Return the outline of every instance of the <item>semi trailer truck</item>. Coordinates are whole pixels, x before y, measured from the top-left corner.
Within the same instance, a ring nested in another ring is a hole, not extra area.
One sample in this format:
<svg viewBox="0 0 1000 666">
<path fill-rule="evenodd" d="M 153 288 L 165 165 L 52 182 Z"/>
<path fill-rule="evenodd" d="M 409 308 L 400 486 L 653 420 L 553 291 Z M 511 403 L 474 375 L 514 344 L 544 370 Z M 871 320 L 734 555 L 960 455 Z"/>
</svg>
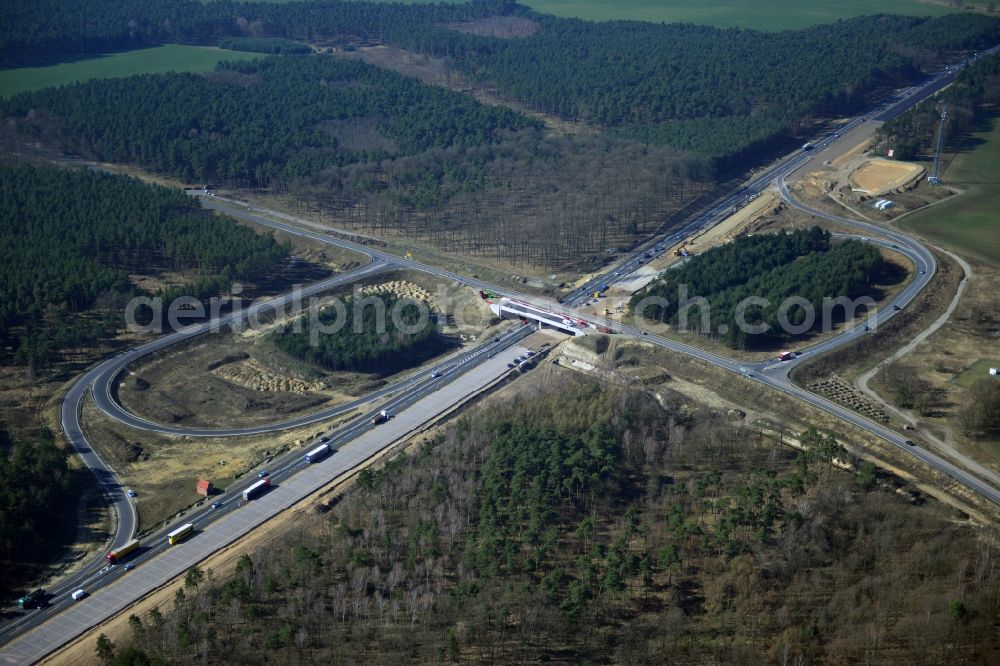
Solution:
<svg viewBox="0 0 1000 666">
<path fill-rule="evenodd" d="M 134 551 L 139 547 L 140 543 L 138 539 L 133 539 L 122 546 L 107 553 L 106 558 L 109 563 L 116 564 L 122 561 L 126 556 Z"/>
<path fill-rule="evenodd" d="M 245 501 L 249 501 L 265 493 L 271 486 L 270 478 L 263 478 L 250 486 L 243 491 L 243 498 Z"/>
</svg>

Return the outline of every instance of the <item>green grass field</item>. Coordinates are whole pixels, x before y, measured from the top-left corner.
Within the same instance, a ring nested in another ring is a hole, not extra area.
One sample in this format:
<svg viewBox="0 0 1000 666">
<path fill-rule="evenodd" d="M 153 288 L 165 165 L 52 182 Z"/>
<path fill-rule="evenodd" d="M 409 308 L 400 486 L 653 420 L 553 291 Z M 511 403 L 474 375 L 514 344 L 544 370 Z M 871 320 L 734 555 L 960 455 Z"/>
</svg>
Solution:
<svg viewBox="0 0 1000 666">
<path fill-rule="evenodd" d="M 175 71 L 204 72 L 212 70 L 218 62 L 225 60 L 244 60 L 263 56 L 260 54 L 222 50 L 217 48 L 176 45 L 167 45 L 159 47 L 106 55 L 79 61 L 43 67 L 31 67 L 0 70 L 0 97 L 8 97 L 18 93 L 92 79 L 123 77 L 136 74 Z"/>
<path fill-rule="evenodd" d="M 944 183 L 968 190 L 959 196 L 900 221 L 901 225 L 966 255 L 1000 267 L 1000 118 L 993 118 L 991 130 L 973 134 L 973 139 L 983 142 L 969 151 L 958 155 L 943 176 Z"/>
<path fill-rule="evenodd" d="M 744 27 L 766 30 L 796 29 L 860 15 L 884 13 L 925 16 L 941 15 L 947 12 L 947 8 L 919 3 L 914 0 L 769 0 L 713 0 L 699 2 L 692 0 L 520 0 L 538 11 L 559 16 L 599 20 L 626 19 L 659 22 L 683 22 L 712 25 L 720 27 Z"/>
<path fill-rule="evenodd" d="M 956 10 L 938 5 L 932 5 L 910 0 L 762 0 L 686 0 L 518 0 L 537 11 L 562 17 L 573 17 L 598 21 L 617 20 L 636 20 L 658 22 L 684 22 L 725 27 L 744 27 L 770 31 L 796 29 L 849 17 L 881 13 L 923 16 L 938 16 Z M 433 0 L 401 0 L 408 4 Z M 374 0 L 388 2 L 397 0 Z"/>
</svg>

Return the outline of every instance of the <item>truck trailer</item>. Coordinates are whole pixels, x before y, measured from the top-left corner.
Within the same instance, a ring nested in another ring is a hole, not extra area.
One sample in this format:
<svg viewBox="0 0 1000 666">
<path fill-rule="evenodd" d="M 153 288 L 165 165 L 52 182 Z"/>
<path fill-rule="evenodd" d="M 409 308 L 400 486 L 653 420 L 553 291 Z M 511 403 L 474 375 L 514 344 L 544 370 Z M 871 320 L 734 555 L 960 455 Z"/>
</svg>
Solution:
<svg viewBox="0 0 1000 666">
<path fill-rule="evenodd" d="M 112 564 L 117 564 L 129 554 L 138 548 L 140 544 L 139 539 L 133 539 L 119 548 L 108 552 L 106 556 L 107 561 Z"/>
<path fill-rule="evenodd" d="M 330 454 L 331 450 L 329 444 L 324 443 L 306 454 L 304 459 L 307 464 L 311 464 L 314 463 Z"/>
<path fill-rule="evenodd" d="M 169 533 L 168 532 L 167 539 L 170 546 L 175 545 L 190 536 L 194 532 L 194 528 L 193 524 L 189 523 L 180 527 Z"/>
<path fill-rule="evenodd" d="M 271 487 L 270 478 L 263 478 L 245 489 L 243 493 L 243 498 L 245 501 L 249 501 L 266 492 Z"/>
</svg>

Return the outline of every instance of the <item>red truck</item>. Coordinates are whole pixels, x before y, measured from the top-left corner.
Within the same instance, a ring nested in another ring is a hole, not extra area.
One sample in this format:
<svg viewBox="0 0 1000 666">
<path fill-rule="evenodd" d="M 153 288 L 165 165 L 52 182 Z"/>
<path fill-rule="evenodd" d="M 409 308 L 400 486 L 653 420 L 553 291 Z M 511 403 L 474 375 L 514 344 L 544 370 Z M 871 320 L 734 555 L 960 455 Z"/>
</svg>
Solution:
<svg viewBox="0 0 1000 666">
<path fill-rule="evenodd" d="M 133 539 L 119 548 L 108 552 L 106 556 L 107 561 L 112 564 L 117 564 L 129 554 L 138 548 L 140 544 L 139 539 Z"/>
</svg>

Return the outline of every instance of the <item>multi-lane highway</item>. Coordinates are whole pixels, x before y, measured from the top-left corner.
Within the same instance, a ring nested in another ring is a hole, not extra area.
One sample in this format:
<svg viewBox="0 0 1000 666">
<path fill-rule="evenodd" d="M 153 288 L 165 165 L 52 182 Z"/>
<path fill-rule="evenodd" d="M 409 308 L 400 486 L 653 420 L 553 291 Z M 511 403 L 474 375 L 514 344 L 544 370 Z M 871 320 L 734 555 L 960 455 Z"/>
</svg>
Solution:
<svg viewBox="0 0 1000 666">
<path fill-rule="evenodd" d="M 304 465 L 296 451 L 272 463 L 278 488 L 246 508 L 232 498 L 254 479 L 236 484 L 226 495 L 222 510 L 203 509 L 184 517 L 184 522 L 195 522 L 203 532 L 181 550 L 170 549 L 164 558 L 163 531 L 145 540 L 145 551 L 138 556 L 139 569 L 124 575 L 117 569 L 103 572 L 96 562 L 56 589 L 51 610 L 36 611 L 0 629 L 0 640 L 10 641 L 0 652 L 0 660 L 16 662 L 39 658 L 150 589 L 173 576 L 333 478 L 333 466 Z M 393 427 L 414 427 L 444 410 L 473 384 L 491 381 L 505 373 L 512 346 L 529 333 L 524 326 L 493 342 L 449 359 L 433 377 L 422 373 L 357 402 L 285 422 L 246 429 L 218 430 L 171 428 L 139 418 L 123 409 L 114 398 L 114 386 L 127 366 L 145 356 L 253 314 L 251 309 L 214 322 L 192 326 L 103 362 L 84 375 L 68 393 L 62 407 L 62 421 L 69 440 L 115 503 L 119 522 L 112 548 L 130 540 L 135 530 L 135 511 L 114 473 L 88 445 L 79 422 L 81 403 L 89 390 L 100 409 L 134 427 L 195 436 L 262 433 L 318 422 L 374 399 L 391 397 L 388 409 L 401 411 Z M 889 119 L 951 82 L 960 68 L 954 67 L 898 95 L 870 113 L 852 120 L 836 132 L 815 141 L 813 151 L 800 150 L 754 177 L 738 191 L 718 201 L 674 231 L 647 244 L 613 270 L 593 278 L 563 299 L 567 313 L 600 285 L 620 281 L 648 260 L 647 251 L 659 251 L 721 220 L 757 193 L 775 184 L 788 202 L 815 216 L 858 227 L 870 242 L 888 245 L 910 257 L 919 272 L 891 304 L 905 307 L 933 275 L 937 265 L 928 249 L 904 235 L 881 227 L 810 209 L 793 200 L 784 180 L 845 134 L 869 121 Z M 794 361 L 744 364 L 632 327 L 572 311 L 572 316 L 615 328 L 661 346 L 697 358 L 794 396 L 889 441 L 993 502 L 1000 503 L 999 490 L 920 447 L 909 446 L 899 434 L 856 413 L 794 386 L 787 377 L 792 366 L 853 340 L 857 335 L 874 334 L 878 325 L 896 312 L 890 308 L 877 313 L 868 323 L 872 330 L 849 330 L 803 351 Z M 394 268 L 410 268 L 506 296 L 537 302 L 558 313 L 561 306 L 470 278 L 305 228 L 313 223 L 291 224 L 239 203 L 205 197 L 202 204 L 244 220 L 365 254 L 372 259 L 368 266 L 256 306 L 262 311 Z M 392 430 L 372 428 L 367 418 L 359 418 L 329 438 L 340 450 L 332 459 L 356 465 L 385 447 Z M 85 584 L 93 588 L 109 583 L 89 600 L 70 605 L 66 597 L 71 589 Z M 57 618 L 26 635 L 10 640 L 51 616 Z M 356 445 L 357 460 L 340 454 Z M 151 571 L 149 576 L 136 575 L 140 571 Z"/>
<path fill-rule="evenodd" d="M 315 463 L 307 463 L 303 457 L 308 448 L 299 449 L 269 463 L 272 490 L 249 502 L 241 499 L 241 491 L 259 478 L 255 474 L 234 484 L 221 499 L 222 507 L 204 506 L 183 516 L 181 522 L 195 525 L 195 534 L 174 547 L 166 542 L 166 529 L 144 538 L 142 550 L 127 560 L 134 568 L 127 572 L 122 565 L 92 571 L 77 585 L 88 593 L 80 602 L 69 598 L 74 587 L 56 590 L 48 608 L 33 611 L 7 627 L 3 638 L 9 642 L 0 650 L 0 663 L 23 664 L 37 661 L 88 628 L 116 614 L 137 599 L 153 591 L 219 549 L 238 540 L 254 528 L 367 461 L 471 397 L 510 372 L 508 365 L 529 351 L 525 339 L 531 332 L 530 327 L 522 326 L 508 332 L 462 364 L 453 365 L 436 377 L 427 375 L 424 381 L 378 407 L 391 415 L 387 421 L 373 425 L 370 413 L 331 433 L 326 439 L 335 452 Z"/>
</svg>

